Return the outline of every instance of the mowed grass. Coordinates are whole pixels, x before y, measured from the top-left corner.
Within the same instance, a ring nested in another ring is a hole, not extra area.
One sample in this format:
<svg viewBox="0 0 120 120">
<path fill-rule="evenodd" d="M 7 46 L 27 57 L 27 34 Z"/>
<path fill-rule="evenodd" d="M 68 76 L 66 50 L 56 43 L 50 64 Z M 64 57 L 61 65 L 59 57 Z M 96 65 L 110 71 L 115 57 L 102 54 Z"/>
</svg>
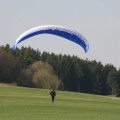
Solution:
<svg viewBox="0 0 120 120">
<path fill-rule="evenodd" d="M 57 91 L 57 95 L 53 104 L 51 101 L 51 99 L 49 94 L 49 90 L 31 88 L 27 88 L 12 86 L 0 86 L 0 120 L 120 120 L 120 99 L 116 98 L 102 96 L 85 94 L 70 92 L 61 91 Z"/>
</svg>

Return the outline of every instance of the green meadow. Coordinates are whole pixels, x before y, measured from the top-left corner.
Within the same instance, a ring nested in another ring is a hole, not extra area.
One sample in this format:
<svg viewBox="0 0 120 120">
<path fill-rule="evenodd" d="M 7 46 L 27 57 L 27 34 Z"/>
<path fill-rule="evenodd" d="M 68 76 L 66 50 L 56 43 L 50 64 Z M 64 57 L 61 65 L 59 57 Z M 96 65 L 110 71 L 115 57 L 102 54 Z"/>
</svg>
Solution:
<svg viewBox="0 0 120 120">
<path fill-rule="evenodd" d="M 0 86 L 0 120 L 120 120 L 120 98 L 102 96 L 96 95 L 85 94 L 70 92 L 60 91 L 56 91 L 57 95 L 53 104 L 51 101 L 51 98 L 49 94 L 49 90 L 32 88 L 27 88 L 12 86 Z"/>
</svg>

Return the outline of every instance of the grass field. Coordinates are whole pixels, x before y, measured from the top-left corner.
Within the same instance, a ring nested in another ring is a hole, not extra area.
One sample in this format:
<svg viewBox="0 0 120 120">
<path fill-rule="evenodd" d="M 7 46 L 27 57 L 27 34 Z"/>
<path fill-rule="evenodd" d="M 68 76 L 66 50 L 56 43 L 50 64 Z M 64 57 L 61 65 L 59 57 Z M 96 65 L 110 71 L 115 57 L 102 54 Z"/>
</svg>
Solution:
<svg viewBox="0 0 120 120">
<path fill-rule="evenodd" d="M 25 88 L 13 86 L 0 86 L 0 120 L 120 120 L 120 99 L 116 98 L 102 96 L 94 95 L 82 94 L 78 93 L 68 92 L 57 91 L 57 95 L 53 104 L 51 101 L 51 99 L 49 94 L 49 90 L 37 89 L 29 88 Z"/>
</svg>

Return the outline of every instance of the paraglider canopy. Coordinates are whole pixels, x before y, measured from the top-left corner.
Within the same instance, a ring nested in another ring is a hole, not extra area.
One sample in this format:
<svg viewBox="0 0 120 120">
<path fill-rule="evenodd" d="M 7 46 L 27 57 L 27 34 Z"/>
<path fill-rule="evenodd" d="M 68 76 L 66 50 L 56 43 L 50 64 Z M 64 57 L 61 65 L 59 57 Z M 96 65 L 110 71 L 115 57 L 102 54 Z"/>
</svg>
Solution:
<svg viewBox="0 0 120 120">
<path fill-rule="evenodd" d="M 59 36 L 67 39 L 79 45 L 84 49 L 85 53 L 89 50 L 89 45 L 85 37 L 80 34 L 80 33 L 76 31 L 63 26 L 55 25 L 41 25 L 43 26 L 38 26 L 28 30 L 21 34 L 16 40 L 13 46 L 13 50 L 16 51 L 17 44 L 27 39 L 36 35 L 43 34 L 51 34 Z"/>
</svg>

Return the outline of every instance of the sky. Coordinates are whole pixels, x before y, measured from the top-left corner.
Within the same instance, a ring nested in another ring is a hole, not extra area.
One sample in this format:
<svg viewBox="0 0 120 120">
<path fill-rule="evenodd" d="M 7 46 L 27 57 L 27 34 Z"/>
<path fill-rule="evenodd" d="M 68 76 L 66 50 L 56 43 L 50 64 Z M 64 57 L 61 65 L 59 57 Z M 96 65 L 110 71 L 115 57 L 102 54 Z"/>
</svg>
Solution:
<svg viewBox="0 0 120 120">
<path fill-rule="evenodd" d="M 8 44 L 12 47 L 17 37 L 24 32 L 29 29 L 37 26 L 46 25 L 60 25 L 68 27 L 79 32 L 86 38 L 89 43 L 90 48 L 86 54 L 80 46 L 72 42 L 56 36 L 45 34 L 36 36 L 24 41 L 17 45 L 18 49 L 22 46 L 26 47 L 30 46 L 34 49 L 38 49 L 42 52 L 44 51 L 57 54 L 64 54 L 75 55 L 82 59 L 95 60 L 102 63 L 103 65 L 108 64 L 113 64 L 116 68 L 120 69 L 120 58 L 119 54 L 120 50 L 120 0 L 0 0 L 0 46 Z"/>
</svg>

